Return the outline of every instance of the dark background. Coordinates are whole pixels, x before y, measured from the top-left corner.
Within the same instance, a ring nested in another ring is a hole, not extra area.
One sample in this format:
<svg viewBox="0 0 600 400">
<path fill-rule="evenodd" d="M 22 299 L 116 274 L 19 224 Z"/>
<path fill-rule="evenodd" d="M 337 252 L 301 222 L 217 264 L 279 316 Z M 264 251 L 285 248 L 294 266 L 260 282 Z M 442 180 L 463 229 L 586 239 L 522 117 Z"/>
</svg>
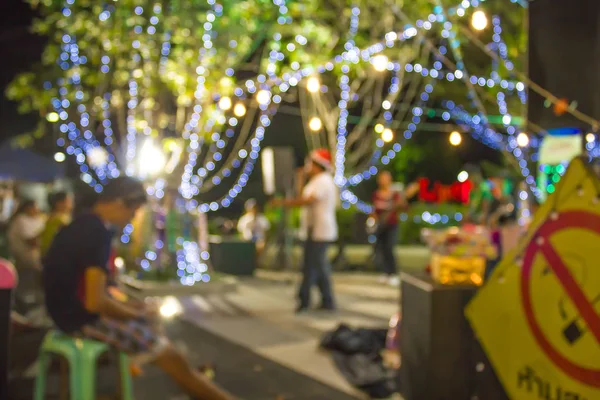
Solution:
<svg viewBox="0 0 600 400">
<path fill-rule="evenodd" d="M 569 102 L 576 100 L 580 111 L 600 120 L 600 0 L 536 0 L 530 2 L 529 73 L 531 80 L 539 84 L 559 98 L 566 98 Z M 556 116 L 551 108 L 544 108 L 544 99 L 530 90 L 529 105 L 529 120 L 546 129 L 565 127 L 577 127 L 586 132 L 591 128 L 568 114 Z"/>
</svg>

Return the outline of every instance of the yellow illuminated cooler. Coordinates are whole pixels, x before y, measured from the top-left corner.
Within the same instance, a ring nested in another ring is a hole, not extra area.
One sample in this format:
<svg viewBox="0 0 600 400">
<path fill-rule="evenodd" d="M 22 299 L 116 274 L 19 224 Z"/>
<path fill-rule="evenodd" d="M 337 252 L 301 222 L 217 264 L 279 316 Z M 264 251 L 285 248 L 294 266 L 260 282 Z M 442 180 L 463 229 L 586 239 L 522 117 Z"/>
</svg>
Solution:
<svg viewBox="0 0 600 400">
<path fill-rule="evenodd" d="M 481 285 L 484 278 L 487 260 L 497 258 L 497 248 L 492 244 L 489 231 L 482 227 L 476 226 L 463 228 L 453 227 L 448 229 L 438 230 L 422 229 L 422 238 L 430 247 L 432 254 L 429 267 L 432 278 L 439 283 L 451 285 L 460 284 Z"/>
</svg>

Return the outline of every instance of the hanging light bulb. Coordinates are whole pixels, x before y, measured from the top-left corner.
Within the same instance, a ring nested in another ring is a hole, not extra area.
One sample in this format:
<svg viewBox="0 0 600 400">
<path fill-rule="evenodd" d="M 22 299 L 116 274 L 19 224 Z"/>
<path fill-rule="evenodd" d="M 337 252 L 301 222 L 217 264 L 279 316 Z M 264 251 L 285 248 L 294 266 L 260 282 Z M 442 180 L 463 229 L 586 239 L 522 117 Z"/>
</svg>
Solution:
<svg viewBox="0 0 600 400">
<path fill-rule="evenodd" d="M 517 139 L 517 143 L 519 147 L 527 147 L 529 144 L 529 138 L 527 134 L 522 132 L 518 134 Z"/>
<path fill-rule="evenodd" d="M 246 108 L 244 104 L 242 103 L 237 103 L 234 108 L 234 115 L 237 117 L 243 117 L 246 113 Z"/>
<path fill-rule="evenodd" d="M 226 96 L 220 99 L 218 104 L 220 109 L 223 110 L 228 110 L 231 108 L 232 104 L 232 102 L 230 98 Z"/>
<path fill-rule="evenodd" d="M 316 132 L 317 131 L 321 130 L 322 126 L 322 122 L 319 117 L 314 117 L 310 119 L 309 123 L 309 127 L 311 130 Z"/>
<path fill-rule="evenodd" d="M 593 143 L 595 141 L 595 137 L 594 133 L 588 133 L 586 136 L 586 141 L 589 143 Z"/>
<path fill-rule="evenodd" d="M 256 98 L 257 102 L 262 105 L 266 105 L 269 104 L 271 98 L 271 94 L 269 91 L 265 90 L 261 90 L 257 92 Z"/>
<path fill-rule="evenodd" d="M 375 132 L 380 134 L 384 131 L 384 127 L 383 125 L 378 123 L 379 124 L 376 124 L 374 128 Z"/>
<path fill-rule="evenodd" d="M 392 141 L 394 137 L 393 131 L 391 129 L 387 128 L 385 129 L 384 129 L 381 135 L 381 137 L 384 142 L 388 143 Z"/>
<path fill-rule="evenodd" d="M 387 69 L 388 65 L 388 59 L 386 56 L 382 55 L 377 55 L 371 59 L 371 63 L 372 63 L 375 70 L 381 72 L 385 71 Z"/>
<path fill-rule="evenodd" d="M 307 81 L 306 87 L 309 92 L 311 93 L 315 93 L 319 91 L 320 89 L 320 82 L 318 78 L 316 77 L 310 77 Z"/>
<path fill-rule="evenodd" d="M 52 122 L 57 122 L 59 119 L 59 114 L 55 112 L 50 112 L 52 113 L 48 113 L 46 116 L 47 121 Z"/>
<path fill-rule="evenodd" d="M 108 158 L 108 153 L 105 148 L 99 147 L 94 147 L 87 153 L 87 157 L 89 165 L 94 168 L 100 167 L 107 164 Z"/>
<path fill-rule="evenodd" d="M 56 152 L 54 156 L 54 158 L 56 162 L 61 163 L 65 161 L 66 159 L 66 157 L 64 153 L 60 152 Z"/>
<path fill-rule="evenodd" d="M 460 145 L 462 141 L 462 136 L 459 132 L 455 131 L 449 135 L 449 141 L 451 145 L 456 146 Z"/>
<path fill-rule="evenodd" d="M 475 30 L 480 31 L 484 30 L 487 27 L 488 23 L 488 19 L 486 15 L 483 11 L 479 10 L 475 12 L 474 12 L 472 16 L 471 23 L 472 26 Z"/>
</svg>

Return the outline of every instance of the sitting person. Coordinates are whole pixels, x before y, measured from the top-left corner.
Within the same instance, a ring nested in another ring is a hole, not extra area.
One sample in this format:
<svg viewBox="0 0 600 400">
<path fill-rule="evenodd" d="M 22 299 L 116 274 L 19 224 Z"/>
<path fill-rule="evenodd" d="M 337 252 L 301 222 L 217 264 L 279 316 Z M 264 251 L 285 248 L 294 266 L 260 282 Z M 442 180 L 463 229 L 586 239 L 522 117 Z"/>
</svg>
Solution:
<svg viewBox="0 0 600 400">
<path fill-rule="evenodd" d="M 46 253 L 57 233 L 70 222 L 73 208 L 73 201 L 71 196 L 66 192 L 58 192 L 49 196 L 48 201 L 50 208 L 50 212 L 43 231 L 40 237 L 40 241 L 42 256 Z"/>
<path fill-rule="evenodd" d="M 142 302 L 122 302 L 109 295 L 108 285 L 110 277 L 108 265 L 111 249 L 111 231 L 119 231 L 132 220 L 136 212 L 146 201 L 144 186 L 140 182 L 125 177 L 112 180 L 106 185 L 89 212 L 81 214 L 69 225 L 61 230 L 52 243 L 44 259 L 43 282 L 48 313 L 58 329 L 68 334 L 105 342 L 117 349 L 133 356 L 132 362 L 151 361 L 165 372 L 186 392 L 194 398 L 209 400 L 229 400 L 231 396 L 217 387 L 204 375 L 191 366 L 182 354 L 176 350 L 165 337 L 160 334 L 156 325 L 156 311 Z"/>
</svg>

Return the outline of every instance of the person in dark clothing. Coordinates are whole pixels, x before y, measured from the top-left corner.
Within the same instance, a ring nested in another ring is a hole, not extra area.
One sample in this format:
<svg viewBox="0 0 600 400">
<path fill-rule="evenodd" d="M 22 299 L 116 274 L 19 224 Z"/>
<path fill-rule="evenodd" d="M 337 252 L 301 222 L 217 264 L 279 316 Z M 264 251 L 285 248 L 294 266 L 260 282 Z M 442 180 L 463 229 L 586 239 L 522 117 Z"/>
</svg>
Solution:
<svg viewBox="0 0 600 400">
<path fill-rule="evenodd" d="M 202 374 L 189 365 L 184 356 L 173 347 L 167 339 L 159 333 L 156 324 L 156 310 L 141 302 L 122 302 L 112 297 L 108 290 L 110 275 L 108 264 L 111 252 L 112 232 L 118 232 L 133 219 L 136 212 L 147 200 L 143 184 L 133 179 L 125 177 L 112 180 L 107 184 L 89 211 L 81 214 L 69 225 L 60 231 L 52 243 L 43 261 L 43 283 L 48 314 L 60 330 L 66 333 L 101 341 L 130 354 L 136 359 L 150 360 L 164 371 L 189 394 L 200 399 L 226 400 L 233 398 L 218 388 Z"/>
</svg>

